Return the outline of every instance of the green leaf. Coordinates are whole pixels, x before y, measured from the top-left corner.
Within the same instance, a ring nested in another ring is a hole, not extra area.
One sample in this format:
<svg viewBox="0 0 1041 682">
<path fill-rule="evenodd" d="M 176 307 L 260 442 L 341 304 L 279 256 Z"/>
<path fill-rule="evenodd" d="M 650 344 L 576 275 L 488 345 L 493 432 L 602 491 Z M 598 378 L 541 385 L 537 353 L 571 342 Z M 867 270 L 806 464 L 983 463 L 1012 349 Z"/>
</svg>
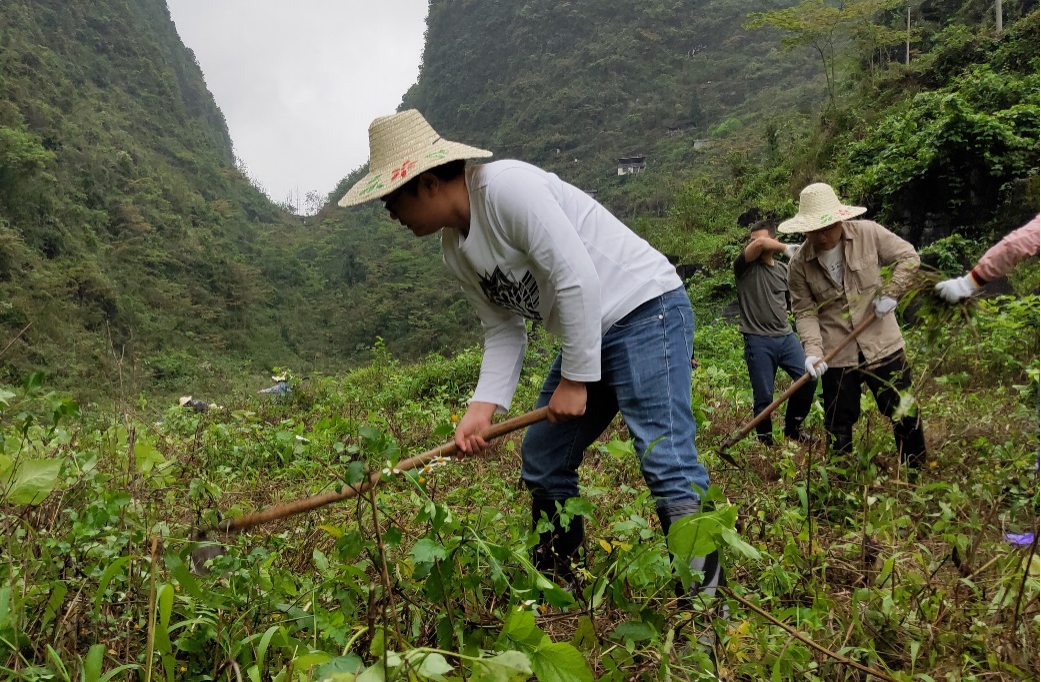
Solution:
<svg viewBox="0 0 1041 682">
<path fill-rule="evenodd" d="M 418 674 L 422 677 L 437 680 L 443 680 L 444 676 L 453 671 L 453 667 L 446 660 L 443 655 L 436 653 L 430 653 L 424 657 L 418 669 Z"/>
<path fill-rule="evenodd" d="M 553 643 L 547 636 L 533 654 L 532 659 L 532 668 L 539 682 L 592 682 L 593 674 L 584 656 L 574 646 L 565 642 Z"/>
<path fill-rule="evenodd" d="M 142 474 L 147 474 L 151 472 L 156 465 L 160 465 L 166 462 L 165 457 L 151 444 L 146 441 L 139 440 L 134 443 L 133 449 L 135 460 L 135 465 L 137 473 Z"/>
<path fill-rule="evenodd" d="M 718 519 L 711 514 L 696 514 L 681 518 L 671 525 L 667 540 L 669 549 L 679 560 L 686 562 L 695 557 L 707 555 L 717 548 L 710 532 L 718 528 Z"/>
<path fill-rule="evenodd" d="M 625 460 L 635 456 L 635 448 L 633 442 L 627 440 L 623 441 L 616 437 L 602 447 L 614 458 L 618 460 Z"/>
<path fill-rule="evenodd" d="M 734 530 L 726 527 L 721 527 L 721 536 L 728 546 L 742 554 L 746 557 L 755 560 L 759 560 L 761 556 L 760 552 L 743 540 L 739 534 Z"/>
<path fill-rule="evenodd" d="M 84 660 L 83 667 L 83 682 L 96 682 L 100 679 L 104 658 L 106 648 L 104 644 L 96 644 L 91 646 Z"/>
<path fill-rule="evenodd" d="M 509 612 L 504 622 L 502 631 L 496 644 L 505 648 L 512 644 L 516 648 L 527 651 L 535 649 L 541 642 L 545 634 L 536 624 L 534 612 L 527 610 L 519 610 L 514 606 Z"/>
<path fill-rule="evenodd" d="M 368 479 L 366 466 L 364 462 L 356 460 L 351 462 L 348 466 L 347 469 L 346 483 L 351 486 L 359 486 L 364 480 Z"/>
<path fill-rule="evenodd" d="M 0 631 L 8 628 L 10 624 L 10 615 L 12 591 L 10 585 L 0 588 Z"/>
<path fill-rule="evenodd" d="M 429 564 L 434 563 L 435 559 L 444 559 L 448 556 L 446 549 L 434 540 L 427 538 L 423 538 L 416 543 L 412 549 L 411 554 L 415 563 L 420 564 L 424 563 Z"/>
<path fill-rule="evenodd" d="M 383 628 L 377 628 L 373 634 L 370 644 L 369 651 L 371 656 L 374 658 L 383 656 L 386 646 L 386 635 Z"/>
<path fill-rule="evenodd" d="M 328 570 L 329 566 L 329 561 L 325 554 L 317 548 L 313 550 L 312 556 L 315 566 L 319 571 L 324 572 Z"/>
<path fill-rule="evenodd" d="M 44 374 L 41 372 L 34 372 L 28 377 L 24 383 L 24 387 L 26 391 L 31 391 L 41 388 L 44 382 Z"/>
<path fill-rule="evenodd" d="M 318 667 L 314 674 L 314 679 L 319 680 L 335 679 L 334 675 L 344 675 L 344 679 L 351 679 L 362 671 L 364 667 L 361 657 L 355 654 L 349 654 L 327 660 Z M 306 656 L 294 660 L 294 669 L 305 670 L 313 664 L 306 660 Z"/>
<path fill-rule="evenodd" d="M 168 631 L 170 619 L 172 613 L 175 594 L 174 587 L 170 584 L 164 584 L 159 589 L 157 597 L 157 601 L 159 618 L 155 624 L 155 631 L 156 648 L 163 653 L 168 654 L 172 653 L 172 649 Z"/>
<path fill-rule="evenodd" d="M 263 673 L 265 660 L 271 639 L 282 626 L 273 625 L 265 632 L 261 639 L 256 651 L 256 663 L 259 671 Z"/>
<path fill-rule="evenodd" d="M 518 651 L 508 651 L 489 658 L 484 658 L 473 662 L 471 682 L 525 682 L 532 674 L 532 665 L 527 655 Z"/>
<path fill-rule="evenodd" d="M 542 592 L 544 599 L 551 605 L 560 608 L 565 608 L 574 604 L 574 598 L 572 594 L 565 590 L 555 583 L 547 579 L 540 573 L 536 573 L 535 577 L 536 585 Z"/>
<path fill-rule="evenodd" d="M 379 662 L 367 668 L 360 674 L 356 677 L 356 682 L 385 682 L 386 678 L 386 672 L 382 662 Z"/>
<path fill-rule="evenodd" d="M 167 568 L 172 576 L 183 589 L 193 598 L 200 601 L 205 601 L 205 598 L 194 577 L 178 554 L 172 552 L 166 554 L 165 560 Z"/>
<path fill-rule="evenodd" d="M 141 666 L 138 664 L 123 664 L 109 671 L 99 678 L 97 682 L 108 682 L 116 676 L 126 671 L 133 670 L 140 670 Z"/>
<path fill-rule="evenodd" d="M 635 642 L 651 640 L 656 636 L 656 632 L 652 626 L 644 622 L 638 621 L 626 621 L 618 625 L 612 632 L 610 636 L 616 639 L 629 640 Z"/>
<path fill-rule="evenodd" d="M 67 586 L 61 581 L 53 583 L 53 587 L 44 612 L 41 622 L 41 629 L 45 629 L 54 619 L 62 606 L 68 591 Z"/>
<path fill-rule="evenodd" d="M 34 505 L 40 503 L 53 490 L 61 470 L 61 461 L 56 459 L 47 460 L 26 460 L 20 464 L 8 489 L 5 502 L 13 504 L 27 504 Z"/>
<path fill-rule="evenodd" d="M 94 605 L 95 615 L 97 614 L 110 582 L 123 568 L 130 560 L 130 556 L 124 556 L 116 559 L 104 570 L 99 580 L 97 591 L 95 594 Z"/>
<path fill-rule="evenodd" d="M 10 391 L 2 388 L 0 388 L 0 403 L 5 405 L 9 405 L 9 401 L 13 398 L 16 397 L 16 393 Z"/>
<path fill-rule="evenodd" d="M 599 646 L 599 640 L 596 634 L 591 618 L 587 616 L 582 616 L 579 619 L 575 633 L 571 643 L 577 648 L 581 650 L 593 650 Z"/>
<path fill-rule="evenodd" d="M 580 515 L 590 515 L 594 510 L 592 503 L 586 499 L 577 497 L 573 497 L 566 500 L 564 507 L 565 512 L 571 516 Z"/>
</svg>

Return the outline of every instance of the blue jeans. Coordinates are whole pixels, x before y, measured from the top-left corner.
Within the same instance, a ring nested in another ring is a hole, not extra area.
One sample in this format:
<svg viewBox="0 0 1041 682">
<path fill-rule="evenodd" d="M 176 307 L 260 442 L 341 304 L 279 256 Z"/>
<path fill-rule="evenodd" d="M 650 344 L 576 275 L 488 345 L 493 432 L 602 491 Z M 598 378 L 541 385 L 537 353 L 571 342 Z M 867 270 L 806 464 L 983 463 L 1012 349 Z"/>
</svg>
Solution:
<svg viewBox="0 0 1041 682">
<path fill-rule="evenodd" d="M 602 339 L 600 382 L 587 384 L 587 404 L 584 416 L 560 423 L 542 422 L 529 427 L 522 444 L 522 478 L 535 499 L 562 501 L 579 495 L 578 470 L 585 450 L 601 435 L 619 411 L 629 428 L 645 479 L 660 508 L 700 499 L 693 487 L 705 490 L 709 484 L 708 473 L 699 460 L 694 442 L 696 429 L 691 407 L 691 364 L 694 322 L 690 303 L 684 288 L 678 288 L 641 305 L 611 327 Z M 561 358 L 559 354 L 547 377 L 536 405 L 540 407 L 547 405 L 560 380 Z"/>
<path fill-rule="evenodd" d="M 795 334 L 791 334 L 774 337 L 750 334 L 744 334 L 744 355 L 753 391 L 753 414 L 757 415 L 773 401 L 776 370 L 781 367 L 794 381 L 805 373 L 805 358 L 802 346 Z M 794 436 L 810 410 L 818 380 L 812 379 L 791 397 L 787 406 L 785 433 Z M 772 433 L 772 421 L 768 418 L 757 424 L 757 433 L 765 439 Z"/>
</svg>

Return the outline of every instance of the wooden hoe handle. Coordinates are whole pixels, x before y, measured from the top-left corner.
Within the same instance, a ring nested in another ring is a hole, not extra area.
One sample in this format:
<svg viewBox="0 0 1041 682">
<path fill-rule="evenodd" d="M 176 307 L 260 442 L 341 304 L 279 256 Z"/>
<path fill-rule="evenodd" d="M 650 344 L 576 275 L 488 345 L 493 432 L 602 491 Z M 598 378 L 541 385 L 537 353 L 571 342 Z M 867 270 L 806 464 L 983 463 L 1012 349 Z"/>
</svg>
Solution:
<svg viewBox="0 0 1041 682">
<path fill-rule="evenodd" d="M 790 386 L 787 390 L 744 426 L 740 431 L 723 441 L 716 453 L 733 463 L 733 458 L 726 454 L 727 449 L 744 438 L 749 433 L 760 423 L 768 417 L 782 404 L 786 401 L 798 390 L 810 380 L 811 376 L 807 371 Z M 878 319 L 873 311 L 869 311 L 857 326 L 833 349 L 820 360 L 826 364 L 873 323 Z"/>
<path fill-rule="evenodd" d="M 273 506 L 259 512 L 221 521 L 214 529 L 219 532 L 230 533 L 245 530 L 266 523 L 313 510 L 323 506 L 355 497 L 373 488 L 379 481 L 382 475 L 382 471 L 375 471 L 370 473 L 367 479 L 356 485 L 345 485 L 338 491 L 332 491 L 299 499 L 285 504 Z M 481 432 L 481 437 L 489 441 L 544 420 L 548 417 L 548 407 L 544 407 L 493 425 Z M 398 462 L 395 468 L 400 471 L 407 471 L 424 465 L 435 458 L 449 456 L 457 452 L 457 445 L 452 441 L 436 448 Z"/>
</svg>

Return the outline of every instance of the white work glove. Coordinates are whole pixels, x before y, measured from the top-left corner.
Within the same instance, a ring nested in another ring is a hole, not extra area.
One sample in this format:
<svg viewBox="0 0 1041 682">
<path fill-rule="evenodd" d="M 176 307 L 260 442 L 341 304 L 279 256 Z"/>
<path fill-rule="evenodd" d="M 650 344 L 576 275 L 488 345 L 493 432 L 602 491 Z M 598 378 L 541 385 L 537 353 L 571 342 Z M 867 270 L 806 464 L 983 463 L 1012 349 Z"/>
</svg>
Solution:
<svg viewBox="0 0 1041 682">
<path fill-rule="evenodd" d="M 876 298 L 874 302 L 874 309 L 876 317 L 880 318 L 894 310 L 898 304 L 897 300 L 888 296 L 883 295 Z"/>
<path fill-rule="evenodd" d="M 805 369 L 812 377 L 819 378 L 828 368 L 827 364 L 823 362 L 821 358 L 816 356 L 807 356 L 805 362 Z"/>
<path fill-rule="evenodd" d="M 945 280 L 935 285 L 935 289 L 939 295 L 946 301 L 950 303 L 956 303 L 972 295 L 980 288 L 970 273 L 961 277 Z"/>
</svg>

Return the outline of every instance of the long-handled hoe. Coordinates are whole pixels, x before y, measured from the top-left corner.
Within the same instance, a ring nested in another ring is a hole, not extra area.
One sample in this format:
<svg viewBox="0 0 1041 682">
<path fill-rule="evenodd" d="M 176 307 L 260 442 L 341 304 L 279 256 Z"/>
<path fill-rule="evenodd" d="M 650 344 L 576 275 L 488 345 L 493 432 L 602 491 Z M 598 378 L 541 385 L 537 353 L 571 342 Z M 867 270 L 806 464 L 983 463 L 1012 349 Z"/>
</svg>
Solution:
<svg viewBox="0 0 1041 682">
<path fill-rule="evenodd" d="M 211 536 L 228 536 L 267 523 L 310 511 L 334 503 L 353 498 L 370 490 L 381 480 L 382 471 L 374 471 L 358 485 L 345 485 L 339 490 L 302 498 L 255 513 L 223 520 L 210 529 L 198 529 L 192 533 L 192 541 L 204 543 L 192 552 L 191 559 L 194 570 L 198 573 L 207 573 L 206 561 L 224 553 L 224 547 L 217 542 L 205 543 Z M 548 417 L 548 407 L 544 407 L 491 426 L 480 433 L 484 440 L 489 441 L 542 421 Z M 459 449 L 453 441 L 418 455 L 399 461 L 395 468 L 400 472 L 423 466 L 436 458 L 451 456 Z"/>
<path fill-rule="evenodd" d="M 798 390 L 810 380 L 810 375 L 807 371 L 798 379 L 782 394 L 736 433 L 723 441 L 717 450 L 717 455 L 735 467 L 740 465 L 725 451 L 742 439 L 786 401 Z M 821 361 L 826 364 L 878 319 L 873 311 L 869 311 L 856 327 L 833 349 L 826 354 Z"/>
</svg>

